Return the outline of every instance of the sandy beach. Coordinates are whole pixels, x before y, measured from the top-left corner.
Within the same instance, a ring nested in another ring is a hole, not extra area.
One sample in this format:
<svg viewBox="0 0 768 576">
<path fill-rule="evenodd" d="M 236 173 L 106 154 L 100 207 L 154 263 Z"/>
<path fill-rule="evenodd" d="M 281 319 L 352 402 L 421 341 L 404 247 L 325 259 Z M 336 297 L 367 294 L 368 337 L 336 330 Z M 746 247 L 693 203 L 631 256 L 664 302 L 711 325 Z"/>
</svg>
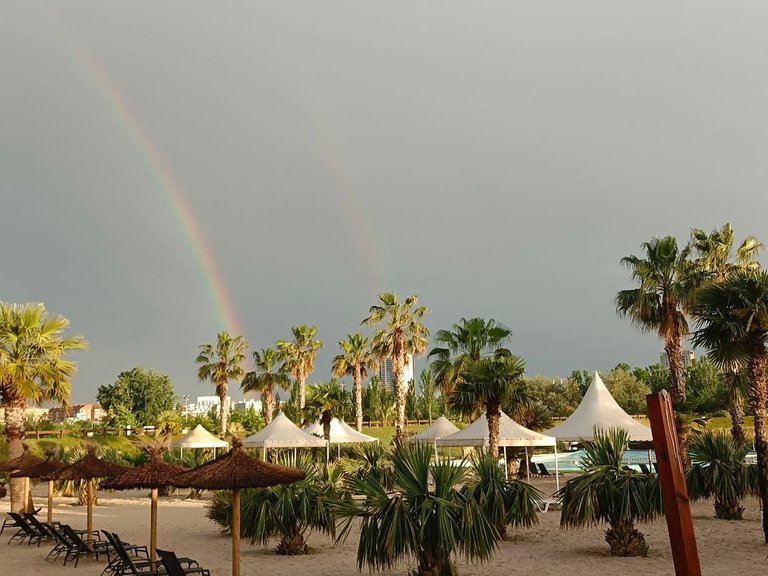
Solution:
<svg viewBox="0 0 768 576">
<path fill-rule="evenodd" d="M 610 573 L 637 576 L 661 576 L 675 574 L 664 519 L 641 527 L 651 547 L 647 558 L 613 558 L 607 557 L 602 528 L 567 531 L 559 529 L 559 511 L 551 510 L 540 515 L 540 524 L 536 528 L 512 531 L 508 540 L 500 543 L 498 551 L 490 563 L 483 565 L 460 563 L 461 573 L 468 576 L 519 574 L 542 576 L 555 575 L 584 576 Z M 726 574 L 755 575 L 766 573 L 768 548 L 762 545 L 758 502 L 752 498 L 746 502 L 745 522 L 715 521 L 711 501 L 693 505 L 694 521 L 703 573 L 710 576 Z M 160 498 L 158 546 L 196 559 L 216 575 L 223 576 L 230 573 L 231 539 L 219 533 L 215 525 L 204 517 L 205 501 L 192 501 L 177 497 Z M 326 576 L 357 573 L 356 562 L 357 533 L 353 533 L 345 544 L 334 547 L 330 539 L 314 533 L 309 540 L 314 552 L 307 556 L 285 557 L 274 554 L 271 549 L 243 542 L 242 575 L 297 576 Z M 99 493 L 99 503 L 94 512 L 94 528 L 116 531 L 123 539 L 136 543 L 149 543 L 149 501 L 144 492 Z M 88 559 L 82 561 L 77 569 L 44 562 L 50 545 L 43 543 L 40 548 L 6 544 L 10 535 L 6 529 L 0 551 L 4 574 L 21 574 L 35 576 L 58 576 L 63 572 L 72 570 L 84 576 L 99 576 L 104 565 Z M 85 527 L 85 507 L 73 505 L 74 499 L 58 498 L 53 518 L 77 527 Z M 403 564 L 387 574 L 406 576 L 410 566 Z M 36 505 L 44 505 L 45 501 L 41 487 L 34 489 Z M 544 490 L 552 491 L 551 483 L 538 480 L 537 485 Z M 10 504 L 7 498 L 0 502 L 0 511 L 7 512 Z"/>
</svg>

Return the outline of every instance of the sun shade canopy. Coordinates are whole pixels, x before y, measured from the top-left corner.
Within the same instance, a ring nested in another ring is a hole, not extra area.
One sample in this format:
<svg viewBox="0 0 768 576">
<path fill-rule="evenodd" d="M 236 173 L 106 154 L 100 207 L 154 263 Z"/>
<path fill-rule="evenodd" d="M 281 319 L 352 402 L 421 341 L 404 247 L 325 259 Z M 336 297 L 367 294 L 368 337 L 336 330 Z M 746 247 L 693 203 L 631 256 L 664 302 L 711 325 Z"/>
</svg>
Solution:
<svg viewBox="0 0 768 576">
<path fill-rule="evenodd" d="M 197 425 L 193 430 L 172 444 L 173 448 L 193 449 L 208 448 L 222 448 L 230 446 L 227 442 L 218 438 L 209 432 L 201 425 Z"/>
<path fill-rule="evenodd" d="M 273 420 L 273 421 L 258 432 L 250 436 L 243 441 L 243 445 L 248 448 L 322 448 L 326 446 L 326 442 L 322 439 L 307 433 L 297 426 L 281 412 Z"/>
<path fill-rule="evenodd" d="M 438 439 L 451 435 L 459 431 L 460 429 L 452 423 L 444 416 L 440 416 L 426 429 L 420 433 L 417 434 L 406 439 L 407 441 L 412 443 L 423 442 L 433 442 Z"/>
<path fill-rule="evenodd" d="M 513 420 L 503 412 L 501 412 L 498 446 L 518 446 L 522 447 L 553 446 L 557 443 L 555 437 L 542 434 L 526 428 Z M 488 426 L 485 413 L 466 428 L 445 437 L 436 440 L 437 446 L 463 446 L 484 447 L 489 444 L 489 435 Z"/>
<path fill-rule="evenodd" d="M 337 418 L 333 418 L 330 425 L 330 443 L 335 444 L 358 443 L 364 443 L 377 441 L 377 438 L 369 436 L 357 431 L 342 421 Z M 319 421 L 304 428 L 305 432 L 320 438 L 324 437 L 323 426 Z"/>
</svg>

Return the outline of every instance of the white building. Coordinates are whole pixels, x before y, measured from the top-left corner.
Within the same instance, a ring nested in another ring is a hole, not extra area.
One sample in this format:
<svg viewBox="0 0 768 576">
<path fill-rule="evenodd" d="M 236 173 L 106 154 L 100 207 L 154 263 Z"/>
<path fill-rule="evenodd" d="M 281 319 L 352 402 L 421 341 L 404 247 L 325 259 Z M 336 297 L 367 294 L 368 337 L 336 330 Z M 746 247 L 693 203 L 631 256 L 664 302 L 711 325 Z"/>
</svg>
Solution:
<svg viewBox="0 0 768 576">
<path fill-rule="evenodd" d="M 682 350 L 681 355 L 682 365 L 684 369 L 688 368 L 692 364 L 695 359 L 695 355 L 693 351 L 686 350 Z M 660 364 L 666 368 L 669 368 L 669 361 L 666 352 L 662 352 L 660 355 Z"/>
<path fill-rule="evenodd" d="M 394 390 L 394 379 L 392 369 L 392 358 L 387 358 L 379 365 L 379 377 L 383 386 L 390 390 Z M 406 386 L 410 386 L 410 383 L 414 381 L 414 375 L 413 356 L 409 353 L 406 357 L 406 362 L 404 368 L 403 380 Z"/>
<path fill-rule="evenodd" d="M 220 400 L 218 396 L 198 396 L 194 405 L 189 411 L 190 414 L 207 414 L 214 407 L 218 412 L 220 409 Z M 228 396 L 226 400 L 231 408 L 232 404 L 231 398 Z"/>
<path fill-rule="evenodd" d="M 241 412 L 246 412 L 252 407 L 257 413 L 261 413 L 262 409 L 262 401 L 259 399 L 244 399 L 244 400 L 234 403 L 234 410 Z"/>
</svg>

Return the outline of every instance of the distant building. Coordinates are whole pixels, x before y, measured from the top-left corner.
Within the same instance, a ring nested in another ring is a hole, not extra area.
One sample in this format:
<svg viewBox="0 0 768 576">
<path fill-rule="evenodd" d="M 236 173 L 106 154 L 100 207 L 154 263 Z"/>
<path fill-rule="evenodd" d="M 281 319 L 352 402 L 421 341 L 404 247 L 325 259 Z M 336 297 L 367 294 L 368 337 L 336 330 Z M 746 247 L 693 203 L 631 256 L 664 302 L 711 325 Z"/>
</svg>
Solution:
<svg viewBox="0 0 768 576">
<path fill-rule="evenodd" d="M 48 419 L 53 423 L 59 424 L 68 421 L 81 421 L 100 422 L 104 419 L 105 413 L 100 404 L 80 404 L 67 407 L 56 407 L 48 410 Z"/>
<path fill-rule="evenodd" d="M 240 412 L 247 412 L 252 407 L 257 413 L 261 413 L 262 409 L 262 401 L 253 399 L 244 399 L 244 400 L 234 403 L 234 410 Z"/>
<path fill-rule="evenodd" d="M 686 369 L 693 363 L 695 359 L 695 355 L 693 351 L 685 350 L 681 350 L 681 357 L 683 368 Z M 660 354 L 660 364 L 666 368 L 669 368 L 669 359 L 665 351 Z"/>
<path fill-rule="evenodd" d="M 30 418 L 35 421 L 38 421 L 42 419 L 47 417 L 49 410 L 46 408 L 35 407 L 31 407 L 27 406 L 24 410 L 25 414 L 25 418 Z M 0 407 L 0 424 L 5 424 L 5 409 Z"/>
<path fill-rule="evenodd" d="M 189 413 L 191 414 L 204 415 L 209 413 L 212 408 L 215 408 L 217 411 L 220 410 L 220 400 L 218 396 L 198 396 L 194 405 L 190 407 Z M 232 403 L 232 399 L 228 396 L 226 400 L 229 404 L 231 409 Z"/>
<path fill-rule="evenodd" d="M 379 365 L 379 378 L 384 387 L 389 390 L 394 390 L 394 378 L 392 370 L 392 358 L 387 358 Z M 406 362 L 404 368 L 403 380 L 407 387 L 414 379 L 413 357 L 410 353 L 406 357 Z"/>
</svg>

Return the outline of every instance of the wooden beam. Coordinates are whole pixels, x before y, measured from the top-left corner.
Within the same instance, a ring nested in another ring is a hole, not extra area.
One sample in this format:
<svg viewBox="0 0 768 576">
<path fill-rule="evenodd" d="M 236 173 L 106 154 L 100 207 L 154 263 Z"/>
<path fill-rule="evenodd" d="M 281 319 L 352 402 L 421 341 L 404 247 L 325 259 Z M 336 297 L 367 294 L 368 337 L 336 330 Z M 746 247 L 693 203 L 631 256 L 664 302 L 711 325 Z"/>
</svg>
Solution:
<svg viewBox="0 0 768 576">
<path fill-rule="evenodd" d="M 666 391 L 646 396 L 661 489 L 676 576 L 701 576 L 701 571 L 684 474 L 681 463 L 671 399 Z"/>
</svg>

